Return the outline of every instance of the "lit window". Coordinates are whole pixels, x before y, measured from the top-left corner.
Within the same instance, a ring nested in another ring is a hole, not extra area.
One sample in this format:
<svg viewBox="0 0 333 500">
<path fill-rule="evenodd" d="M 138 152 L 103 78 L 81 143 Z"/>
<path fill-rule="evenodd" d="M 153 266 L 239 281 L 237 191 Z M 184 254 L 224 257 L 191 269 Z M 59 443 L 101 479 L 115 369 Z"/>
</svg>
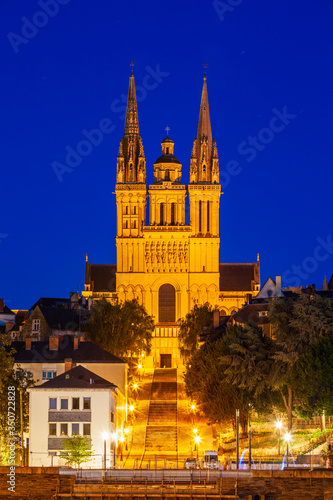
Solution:
<svg viewBox="0 0 333 500">
<path fill-rule="evenodd" d="M 68 410 L 68 399 L 61 399 L 61 410 Z"/>
<path fill-rule="evenodd" d="M 49 380 L 56 377 L 56 371 L 52 370 L 53 371 L 43 371 L 42 374 L 42 379 L 45 380 Z"/>
<path fill-rule="evenodd" d="M 56 423 L 50 423 L 49 426 L 49 435 L 52 436 L 56 436 Z"/>
<path fill-rule="evenodd" d="M 78 435 L 79 433 L 79 424 L 77 423 L 72 423 L 72 435 Z"/>
<path fill-rule="evenodd" d="M 160 287 L 159 292 L 159 322 L 165 323 L 174 322 L 176 321 L 175 298 L 175 288 L 170 284 L 165 284 Z"/>
<path fill-rule="evenodd" d="M 49 408 L 50 410 L 54 410 L 57 409 L 57 398 L 49 398 Z"/>
<path fill-rule="evenodd" d="M 72 408 L 73 410 L 77 410 L 81 409 L 79 407 L 79 397 L 73 397 L 72 400 Z"/>
<path fill-rule="evenodd" d="M 83 400 L 83 409 L 86 410 L 90 410 L 91 408 L 91 398 L 89 397 L 84 397 Z"/>
<path fill-rule="evenodd" d="M 83 435 L 86 436 L 90 436 L 91 431 L 90 430 L 90 424 L 86 423 L 84 423 L 83 426 Z"/>
<path fill-rule="evenodd" d="M 68 434 L 68 424 L 66 423 L 61 423 L 60 426 L 60 432 L 61 436 L 67 436 Z"/>
<path fill-rule="evenodd" d="M 34 332 L 39 331 L 40 327 L 40 319 L 34 319 L 32 323 L 32 328 Z"/>
</svg>

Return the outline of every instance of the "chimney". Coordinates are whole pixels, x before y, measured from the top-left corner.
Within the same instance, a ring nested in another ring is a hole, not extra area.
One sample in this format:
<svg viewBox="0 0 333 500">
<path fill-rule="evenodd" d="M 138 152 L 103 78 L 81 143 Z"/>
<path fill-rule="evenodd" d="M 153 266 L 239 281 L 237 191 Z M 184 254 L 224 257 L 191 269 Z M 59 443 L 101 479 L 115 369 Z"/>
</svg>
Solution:
<svg viewBox="0 0 333 500">
<path fill-rule="evenodd" d="M 58 350 L 59 344 L 59 338 L 55 336 L 50 336 L 49 339 L 49 350 Z"/>
<path fill-rule="evenodd" d="M 213 324 L 214 328 L 218 328 L 220 325 L 220 311 L 218 310 L 214 310 L 213 313 Z"/>
<path fill-rule="evenodd" d="M 0 312 L 3 312 L 4 310 L 4 299 L 0 299 Z"/>
<path fill-rule="evenodd" d="M 79 339 L 78 337 L 74 337 L 74 350 L 78 349 L 79 345 Z"/>
<path fill-rule="evenodd" d="M 72 369 L 72 359 L 70 358 L 65 358 L 64 362 L 65 364 L 65 372 L 66 372 Z"/>
<path fill-rule="evenodd" d="M 277 276 L 276 277 L 276 290 L 275 295 L 276 297 L 280 297 L 282 296 L 281 285 L 281 275 Z"/>
<path fill-rule="evenodd" d="M 25 340 L 25 350 L 31 350 L 31 345 L 32 339 L 30 337 L 26 337 Z"/>
</svg>

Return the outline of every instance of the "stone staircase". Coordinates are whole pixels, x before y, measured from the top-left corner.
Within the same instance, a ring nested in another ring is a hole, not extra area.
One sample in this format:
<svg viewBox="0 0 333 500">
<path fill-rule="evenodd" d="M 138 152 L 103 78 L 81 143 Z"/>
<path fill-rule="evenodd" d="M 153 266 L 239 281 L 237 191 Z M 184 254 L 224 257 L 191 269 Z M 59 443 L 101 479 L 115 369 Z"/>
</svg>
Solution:
<svg viewBox="0 0 333 500">
<path fill-rule="evenodd" d="M 151 399 L 149 407 L 148 422 L 146 430 L 145 449 L 145 455 L 150 454 L 158 455 L 161 451 L 176 455 L 177 453 L 177 369 L 156 369 L 154 373 L 152 384 Z"/>
</svg>

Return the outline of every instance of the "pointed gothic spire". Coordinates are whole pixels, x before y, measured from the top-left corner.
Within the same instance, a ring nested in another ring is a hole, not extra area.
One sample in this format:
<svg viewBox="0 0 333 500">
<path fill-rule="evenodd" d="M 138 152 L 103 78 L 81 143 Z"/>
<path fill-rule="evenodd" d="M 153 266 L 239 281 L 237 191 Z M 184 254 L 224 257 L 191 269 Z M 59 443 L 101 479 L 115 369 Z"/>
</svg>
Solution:
<svg viewBox="0 0 333 500">
<path fill-rule="evenodd" d="M 203 86 L 201 100 L 198 126 L 196 139 L 194 140 L 191 157 L 190 178 L 190 183 L 196 183 L 200 182 L 211 183 L 219 183 L 219 175 L 218 156 L 216 143 L 212 136 L 210 114 L 208 98 L 206 73 L 204 75 Z"/>
<path fill-rule="evenodd" d="M 134 76 L 132 73 L 129 80 L 129 85 L 127 105 L 125 123 L 125 129 L 124 134 L 139 134 L 139 128 L 138 117 L 137 104 L 135 84 Z"/>
<path fill-rule="evenodd" d="M 135 81 L 133 73 L 133 64 L 131 64 L 132 70 L 129 80 L 129 84 L 127 106 L 125 120 L 125 124 L 124 135 L 120 143 L 117 164 L 117 183 L 146 183 L 146 165 L 143 147 L 142 140 L 139 134 L 139 129 L 137 103 L 135 85 Z"/>
<path fill-rule="evenodd" d="M 206 75 L 204 75 L 204 81 L 203 85 L 201 101 L 199 119 L 197 135 L 197 139 L 201 138 L 206 135 L 211 146 L 212 140 L 212 134 L 210 116 L 208 97 L 206 78 Z"/>
<path fill-rule="evenodd" d="M 325 274 L 323 282 L 322 289 L 323 291 L 327 291 L 328 289 L 328 285 L 327 281 L 326 274 Z"/>
</svg>

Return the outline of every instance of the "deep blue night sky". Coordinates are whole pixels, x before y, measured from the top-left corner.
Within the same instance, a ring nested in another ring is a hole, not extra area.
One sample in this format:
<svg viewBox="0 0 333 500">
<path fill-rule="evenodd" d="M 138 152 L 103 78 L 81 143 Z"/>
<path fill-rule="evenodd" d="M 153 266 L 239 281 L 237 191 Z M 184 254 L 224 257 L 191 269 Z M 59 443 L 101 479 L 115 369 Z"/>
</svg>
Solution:
<svg viewBox="0 0 333 500">
<path fill-rule="evenodd" d="M 2 0 L 0 8 L 1 62 L 0 94 L 1 98 L 0 147 L 2 215 L 0 225 L 0 296 L 10 308 L 29 308 L 41 295 L 65 297 L 83 285 L 86 251 L 92 263 L 115 263 L 115 200 L 114 191 L 117 153 L 123 130 L 123 101 L 127 93 L 130 62 L 133 58 L 138 97 L 140 131 L 146 156 L 149 183 L 152 179 L 152 165 L 159 155 L 167 124 L 175 144 L 175 154 L 183 164 L 183 182 L 188 183 L 191 148 L 196 133 L 202 85 L 203 63 L 208 62 L 207 78 L 213 134 L 217 142 L 224 195 L 221 199 L 221 262 L 253 262 L 260 251 L 262 284 L 271 275 L 283 274 L 283 286 L 317 283 L 320 288 L 325 273 L 330 277 L 333 271 L 332 222 L 332 147 L 333 115 L 332 93 L 333 5 L 330 0 L 278 0 L 174 1 L 160 1 L 60 0 L 47 5 L 47 0 Z M 85 138 L 82 131 L 97 128 L 105 117 L 112 121 L 112 127 L 71 172 L 64 172 L 60 183 L 52 165 L 55 161 L 65 165 L 66 147 L 75 148 Z M 272 118 L 283 111 L 285 124 Z M 50 14 L 41 14 L 43 2 Z"/>
</svg>

